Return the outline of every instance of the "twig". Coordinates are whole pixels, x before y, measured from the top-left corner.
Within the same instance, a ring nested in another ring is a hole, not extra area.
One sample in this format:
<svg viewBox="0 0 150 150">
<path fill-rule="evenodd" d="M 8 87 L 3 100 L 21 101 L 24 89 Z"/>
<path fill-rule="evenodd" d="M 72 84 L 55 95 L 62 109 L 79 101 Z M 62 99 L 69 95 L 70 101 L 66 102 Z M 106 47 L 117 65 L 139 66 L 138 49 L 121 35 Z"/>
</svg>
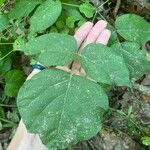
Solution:
<svg viewBox="0 0 150 150">
<path fill-rule="evenodd" d="M 114 17 L 116 17 L 117 14 L 121 4 L 121 0 L 117 0 L 117 2 L 115 8 L 113 12 Z"/>
</svg>

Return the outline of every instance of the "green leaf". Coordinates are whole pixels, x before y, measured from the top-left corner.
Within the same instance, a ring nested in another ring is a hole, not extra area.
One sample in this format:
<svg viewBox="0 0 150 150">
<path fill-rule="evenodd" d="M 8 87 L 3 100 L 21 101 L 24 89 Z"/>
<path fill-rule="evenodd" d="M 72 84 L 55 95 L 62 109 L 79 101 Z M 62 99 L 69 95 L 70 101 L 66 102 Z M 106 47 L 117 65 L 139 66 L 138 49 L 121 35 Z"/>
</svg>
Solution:
<svg viewBox="0 0 150 150">
<path fill-rule="evenodd" d="M 89 18 L 93 17 L 93 16 L 95 12 L 95 8 L 92 4 L 88 3 L 84 3 L 82 4 L 81 4 L 79 8 L 80 12 L 84 14 L 87 18 Z"/>
<path fill-rule="evenodd" d="M 113 54 L 110 48 L 106 46 L 99 44 L 91 44 L 86 47 L 83 50 L 81 54 L 81 63 L 86 72 L 88 76 L 98 82 L 108 84 L 115 84 L 119 86 L 129 86 L 129 74 L 128 70 L 125 65 L 123 59 L 115 54 Z"/>
<path fill-rule="evenodd" d="M 8 15 L 10 19 L 19 19 L 25 16 L 28 16 L 33 9 L 38 5 L 40 1 L 38 0 L 17 0 L 16 3 L 15 7 L 10 11 Z"/>
<path fill-rule="evenodd" d="M 0 32 L 1 32 L 5 29 L 6 29 L 9 23 L 9 19 L 8 19 L 7 15 L 3 14 L 0 14 Z"/>
<path fill-rule="evenodd" d="M 26 55 L 30 55 L 35 56 L 36 54 L 36 58 L 35 59 L 44 65 L 63 65 L 70 64 L 72 61 L 76 56 L 76 51 L 77 47 L 76 40 L 71 36 L 65 34 L 53 33 L 49 33 L 51 34 L 46 34 L 36 38 L 31 39 L 29 42 L 24 45 L 23 44 L 19 45 L 18 43 L 14 44 L 14 49 L 16 50 L 20 49 L 21 51 L 25 52 Z"/>
<path fill-rule="evenodd" d="M 119 34 L 125 39 L 129 41 L 138 42 L 136 43 L 142 44 L 147 41 L 150 40 L 150 23 L 149 23 L 141 17 L 137 15 L 133 14 L 125 14 L 127 15 L 123 15 L 117 18 L 115 25 Z"/>
<path fill-rule="evenodd" d="M 147 146 L 150 146 L 150 137 L 146 136 L 141 138 L 143 144 Z"/>
<path fill-rule="evenodd" d="M 22 71 L 18 70 L 12 70 L 8 72 L 7 73 L 5 76 L 5 83 L 6 81 L 5 90 L 4 88 L 5 95 L 12 97 L 18 96 L 17 95 L 17 94 L 20 88 L 25 80 L 24 73 Z"/>
<path fill-rule="evenodd" d="M 0 7 L 4 2 L 6 0 L 0 0 Z"/>
<path fill-rule="evenodd" d="M 79 21 L 83 21 L 83 19 L 85 23 L 86 21 L 86 20 L 80 13 L 78 9 L 73 7 L 65 6 L 64 8 L 66 16 L 66 25 L 70 28 L 74 28 L 75 26 L 75 22 Z"/>
<path fill-rule="evenodd" d="M 30 22 L 31 24 L 31 33 L 39 32 L 40 31 L 44 30 L 49 27 L 53 25 L 56 21 L 61 13 L 61 8 L 62 10 L 61 3 L 59 0 L 54 1 L 52 0 L 46 0 L 43 4 L 39 6 L 31 18 Z"/>
<path fill-rule="evenodd" d="M 66 25 L 70 28 L 74 28 L 75 26 L 75 22 L 78 20 L 72 16 L 71 16 L 67 18 L 66 21 Z"/>
<path fill-rule="evenodd" d="M 147 59 L 146 55 L 146 51 L 140 49 L 140 48 L 139 44 L 131 42 L 125 42 L 121 43 L 112 45 L 112 52 L 114 52 L 118 55 L 124 59 L 124 63 L 125 63 L 129 71 L 130 75 L 130 79 L 136 80 L 137 79 L 140 77 L 150 69 L 150 63 Z"/>
<path fill-rule="evenodd" d="M 71 144 L 74 144 L 82 140 L 86 140 L 96 135 L 100 130 L 102 126 L 101 121 L 101 116 L 103 115 L 104 111 L 108 109 L 108 100 L 106 95 L 99 85 L 93 82 L 82 77 L 71 74 L 60 70 L 54 69 L 49 69 L 43 71 L 36 75 L 30 80 L 25 83 L 20 90 L 18 96 L 17 101 L 20 113 L 27 128 L 31 133 L 38 133 L 41 138 L 43 143 L 50 149 L 61 149 L 65 148 Z"/>
</svg>

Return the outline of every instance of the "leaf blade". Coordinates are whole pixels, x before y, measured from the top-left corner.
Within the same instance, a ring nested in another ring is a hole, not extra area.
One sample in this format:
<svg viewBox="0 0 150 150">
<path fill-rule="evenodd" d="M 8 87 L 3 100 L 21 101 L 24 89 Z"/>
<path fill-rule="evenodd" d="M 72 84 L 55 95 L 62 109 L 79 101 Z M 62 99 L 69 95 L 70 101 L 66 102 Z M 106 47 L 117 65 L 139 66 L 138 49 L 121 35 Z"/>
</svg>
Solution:
<svg viewBox="0 0 150 150">
<path fill-rule="evenodd" d="M 23 51 L 26 55 L 30 55 L 34 57 L 36 55 L 35 59 L 44 65 L 65 65 L 71 63 L 72 61 L 76 56 L 77 43 L 74 37 L 65 34 L 53 33 L 49 33 L 51 34 L 46 34 L 30 40 L 25 44 L 18 44 L 16 40 L 16 42 L 14 45 L 14 50 L 18 50 Z"/>
<path fill-rule="evenodd" d="M 117 32 L 125 39 L 129 41 L 138 42 L 136 43 L 143 44 L 150 39 L 150 23 L 149 23 L 141 17 L 137 15 L 133 14 L 125 14 L 127 15 L 123 15 L 119 17 L 118 17 L 115 23 L 116 29 L 117 27 Z"/>
<path fill-rule="evenodd" d="M 99 85 L 91 81 L 78 76 L 67 73 L 63 71 L 57 70 L 44 70 L 38 74 L 30 80 L 26 82 L 20 91 L 18 97 L 18 104 L 20 112 L 23 118 L 23 120 L 30 132 L 39 133 L 40 136 L 44 144 L 46 144 L 48 148 L 63 148 L 67 147 L 71 143 L 75 143 L 79 141 L 79 140 L 88 139 L 96 134 L 100 130 L 101 126 L 101 116 L 103 113 L 103 111 L 108 109 L 108 100 L 106 95 Z M 35 97 L 35 93 L 39 93 L 39 90 L 41 94 L 38 95 L 38 97 Z M 35 91 L 35 85 L 37 88 Z M 36 106 L 40 104 L 40 107 Z M 33 109 L 37 107 L 39 109 Z M 41 119 L 44 121 L 41 123 Z"/>
<path fill-rule="evenodd" d="M 54 24 L 58 18 L 60 14 L 62 9 L 61 4 L 62 3 L 58 0 L 54 2 L 53 0 L 46 0 L 43 4 L 38 7 L 34 14 L 31 18 L 30 20 L 31 24 L 30 30 L 32 34 L 33 33 L 38 32 L 44 30 Z"/>
<path fill-rule="evenodd" d="M 31 12 L 40 2 L 41 1 L 35 0 L 31 0 L 33 1 L 27 0 L 17 0 L 15 7 L 9 12 L 8 17 L 11 19 L 20 19 L 25 16 L 28 16 Z"/>
<path fill-rule="evenodd" d="M 129 77 L 129 73 L 121 57 L 119 57 L 111 52 L 109 47 L 99 44 L 91 44 L 86 47 L 83 50 L 81 54 L 81 63 L 86 72 L 88 76 L 98 82 L 111 85 L 111 84 L 115 84 L 119 86 L 129 86 L 130 84 Z"/>
<path fill-rule="evenodd" d="M 150 66 L 150 62 L 148 62 L 146 54 L 146 51 L 140 49 L 140 45 L 136 43 L 130 42 L 122 42 L 124 43 L 120 43 L 112 45 L 112 47 L 111 47 L 113 52 L 114 52 L 123 58 L 126 65 L 130 73 L 130 76 L 131 80 L 135 80 L 142 76 L 142 75 L 148 71 L 149 71 L 150 67 L 148 66 Z"/>
</svg>

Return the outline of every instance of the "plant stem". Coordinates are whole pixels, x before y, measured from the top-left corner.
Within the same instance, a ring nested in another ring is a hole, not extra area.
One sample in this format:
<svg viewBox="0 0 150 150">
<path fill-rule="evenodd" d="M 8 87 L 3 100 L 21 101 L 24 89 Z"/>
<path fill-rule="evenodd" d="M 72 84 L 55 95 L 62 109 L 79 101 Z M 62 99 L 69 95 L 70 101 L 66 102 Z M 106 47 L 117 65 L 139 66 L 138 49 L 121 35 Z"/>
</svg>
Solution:
<svg viewBox="0 0 150 150">
<path fill-rule="evenodd" d="M 15 43 L 0 43 L 0 45 L 13 45 Z"/>
<path fill-rule="evenodd" d="M 18 106 L 12 105 L 0 104 L 1 107 L 16 107 Z"/>
<path fill-rule="evenodd" d="M 65 3 L 63 1 L 62 5 L 64 5 L 74 7 L 78 7 L 79 9 L 79 5 L 67 3 Z"/>
<path fill-rule="evenodd" d="M 98 6 L 97 10 L 98 10 L 108 2 L 109 2 L 109 0 L 105 0 L 107 1 L 105 2 L 99 6 Z"/>
<path fill-rule="evenodd" d="M 0 118 L 0 122 L 1 121 L 8 123 L 16 125 L 15 124 L 15 123 L 6 119 L 2 118 Z"/>
<path fill-rule="evenodd" d="M 96 10 L 93 18 L 92 21 L 93 23 L 95 21 L 98 11 Z"/>
<path fill-rule="evenodd" d="M 4 59 L 8 56 L 13 52 L 13 50 L 11 51 L 1 58 L 0 57 L 0 61 Z"/>
</svg>

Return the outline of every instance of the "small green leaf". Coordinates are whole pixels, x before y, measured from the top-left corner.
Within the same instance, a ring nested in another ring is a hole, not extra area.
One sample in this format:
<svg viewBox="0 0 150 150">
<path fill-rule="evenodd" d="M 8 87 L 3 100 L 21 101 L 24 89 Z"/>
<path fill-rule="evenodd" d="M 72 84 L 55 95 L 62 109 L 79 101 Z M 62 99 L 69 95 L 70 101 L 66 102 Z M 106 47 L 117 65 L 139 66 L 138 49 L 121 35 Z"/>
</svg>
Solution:
<svg viewBox="0 0 150 150">
<path fill-rule="evenodd" d="M 147 146 L 150 146 L 150 137 L 146 136 L 145 137 L 141 137 L 143 138 L 141 139 L 143 144 Z"/>
<path fill-rule="evenodd" d="M 117 29 L 117 32 L 125 39 L 129 41 L 138 42 L 136 43 L 142 44 L 147 41 L 150 40 L 150 23 L 149 23 L 141 17 L 137 15 L 133 14 L 125 14 L 127 15 L 123 15 L 117 18 L 115 25 Z"/>
<path fill-rule="evenodd" d="M 140 45 L 136 43 L 130 42 L 122 42 L 124 43 L 120 43 L 112 45 L 111 50 L 112 48 L 112 52 L 114 52 L 118 55 L 123 58 L 124 62 L 128 69 L 130 74 L 130 79 L 135 80 L 142 76 L 142 75 L 148 71 L 149 71 L 150 67 L 150 63 L 147 59 L 146 55 L 146 51 L 140 49 Z"/>
<path fill-rule="evenodd" d="M 17 94 L 20 88 L 25 80 L 24 73 L 22 71 L 18 70 L 12 70 L 8 72 L 7 73 L 5 76 L 5 81 L 6 83 L 4 93 L 5 91 L 5 95 L 12 97 L 18 96 L 17 95 Z"/>
<path fill-rule="evenodd" d="M 19 19 L 25 16 L 28 16 L 33 9 L 38 5 L 40 1 L 38 0 L 17 0 L 16 3 L 15 7 L 9 12 L 8 17 L 11 19 Z"/>
<path fill-rule="evenodd" d="M 56 21 L 61 13 L 61 8 L 62 10 L 61 3 L 59 0 L 54 1 L 52 0 L 46 0 L 43 4 L 38 7 L 35 12 L 31 18 L 30 22 L 31 24 L 31 28 L 30 26 L 31 33 L 39 32 L 40 31 L 44 30 L 49 27 L 53 25 Z"/>
<path fill-rule="evenodd" d="M 41 64 L 46 65 L 63 65 L 70 64 L 72 61 L 76 56 L 76 51 L 77 47 L 76 40 L 71 36 L 65 34 L 53 33 L 49 33 L 51 34 L 46 34 L 30 40 L 29 41 L 28 43 L 20 45 L 15 43 L 14 46 L 14 50 L 18 50 L 18 49 L 24 52 L 25 52 L 26 55 L 30 55 L 35 56 L 36 54 L 35 60 L 39 61 Z"/>
<path fill-rule="evenodd" d="M 77 8 L 71 7 L 67 7 L 67 6 L 63 9 L 65 9 L 66 19 L 66 24 L 69 28 L 73 28 L 75 26 L 75 22 L 79 21 L 79 22 L 84 20 L 86 23 L 86 19 L 82 16 Z"/>
<path fill-rule="evenodd" d="M 60 70 L 54 69 L 49 69 L 43 71 L 36 75 L 25 83 L 20 90 L 18 96 L 17 101 L 20 113 L 27 128 L 31 133 L 38 133 L 44 144 L 50 149 L 63 149 L 71 144 L 75 144 L 79 141 L 89 139 L 97 134 L 100 130 L 102 126 L 101 120 L 104 110 L 108 110 L 108 99 L 105 93 L 98 84 L 82 77 L 71 74 Z"/>
<path fill-rule="evenodd" d="M 0 32 L 1 32 L 5 29 L 6 29 L 9 23 L 9 20 L 7 15 L 5 14 L 0 14 Z"/>
<path fill-rule="evenodd" d="M 128 110 L 128 117 L 130 117 L 133 111 L 133 106 L 130 106 Z"/>
<path fill-rule="evenodd" d="M 70 28 L 74 28 L 75 26 L 75 22 L 78 20 L 72 16 L 71 16 L 67 18 L 66 21 L 66 25 Z"/>
<path fill-rule="evenodd" d="M 82 4 L 81 4 L 79 8 L 80 12 L 84 14 L 87 18 L 89 18 L 93 17 L 93 16 L 95 12 L 95 8 L 92 4 L 88 3 L 84 3 Z"/>
<path fill-rule="evenodd" d="M 59 29 L 63 29 L 65 25 L 64 21 L 62 20 L 58 20 L 56 23 L 56 27 Z"/>
<path fill-rule="evenodd" d="M 58 33 L 58 29 L 54 26 L 53 26 L 50 28 L 50 32 L 57 33 Z"/>
<path fill-rule="evenodd" d="M 129 86 L 129 73 L 127 68 L 126 67 L 122 58 L 113 53 L 109 47 L 99 44 L 91 44 L 86 47 L 83 50 L 81 54 L 81 63 L 86 72 L 88 76 L 98 82 L 108 84 L 115 84 L 119 86 Z"/>
</svg>

